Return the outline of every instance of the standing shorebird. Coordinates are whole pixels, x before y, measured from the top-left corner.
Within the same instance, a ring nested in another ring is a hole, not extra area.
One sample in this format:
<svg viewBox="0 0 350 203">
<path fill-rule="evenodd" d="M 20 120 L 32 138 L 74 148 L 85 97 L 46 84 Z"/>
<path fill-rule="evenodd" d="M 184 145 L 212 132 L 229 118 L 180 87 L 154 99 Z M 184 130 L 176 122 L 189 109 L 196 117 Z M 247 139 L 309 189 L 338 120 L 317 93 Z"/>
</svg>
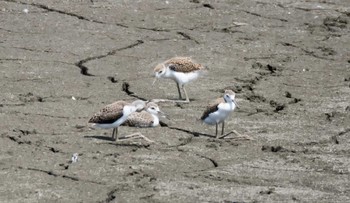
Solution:
<svg viewBox="0 0 350 203">
<path fill-rule="evenodd" d="M 112 137 L 112 139 L 118 141 L 118 127 L 127 120 L 128 116 L 132 113 L 136 111 L 141 111 L 145 106 L 145 102 L 141 100 L 136 100 L 135 102 L 129 103 L 125 101 L 118 101 L 113 103 L 106 106 L 98 112 L 87 122 L 92 123 L 93 123 L 93 126 L 106 129 L 113 128 Z"/>
<path fill-rule="evenodd" d="M 180 100 L 175 102 L 190 102 L 188 95 L 184 87 L 184 85 L 196 79 L 203 73 L 206 68 L 200 64 L 193 62 L 191 58 L 189 57 L 175 57 L 157 65 L 154 69 L 155 77 L 156 77 L 153 83 L 153 84 L 156 82 L 157 78 L 168 78 L 173 80 L 176 82 Z M 182 89 L 185 95 L 185 100 L 182 100 L 181 89 Z"/>
<path fill-rule="evenodd" d="M 221 98 L 216 99 L 212 104 L 210 104 L 204 112 L 201 118 L 206 124 L 212 125 L 216 124 L 216 138 L 219 138 L 218 133 L 218 126 L 221 122 L 222 124 L 222 133 L 221 131 L 222 138 L 232 133 L 238 134 L 239 135 L 240 134 L 235 131 L 233 131 L 225 135 L 224 134 L 224 126 L 225 120 L 238 105 L 235 101 L 235 93 L 231 90 L 225 90 L 224 96 Z"/>
<path fill-rule="evenodd" d="M 124 125 L 132 127 L 137 127 L 141 128 L 154 127 L 158 126 L 160 121 L 159 119 L 159 115 L 161 116 L 165 116 L 166 118 L 166 114 L 161 111 L 160 110 L 157 104 L 153 102 L 149 102 L 146 106 L 144 111 L 139 112 L 135 112 L 129 115 L 128 119 L 122 124 Z M 146 137 L 139 132 L 136 133 L 127 136 L 128 138 L 137 137 L 141 137 L 150 142 L 154 142 Z"/>
</svg>

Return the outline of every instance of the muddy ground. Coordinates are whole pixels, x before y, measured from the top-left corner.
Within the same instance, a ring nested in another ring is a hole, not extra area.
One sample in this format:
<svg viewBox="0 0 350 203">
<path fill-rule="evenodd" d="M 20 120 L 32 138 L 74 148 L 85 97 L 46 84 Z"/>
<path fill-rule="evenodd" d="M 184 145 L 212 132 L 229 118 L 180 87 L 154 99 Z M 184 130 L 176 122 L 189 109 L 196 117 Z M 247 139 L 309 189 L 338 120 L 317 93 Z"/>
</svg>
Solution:
<svg viewBox="0 0 350 203">
<path fill-rule="evenodd" d="M 0 0 L 0 7 L 0 95 L 0 168 L 0 202 L 7 202 L 350 202 L 350 196 L 350 101 L 350 2 L 342 0 L 309 0 L 299 1 L 279 0 L 239 1 L 233 0 L 221 1 L 184 0 L 180 1 L 142 1 L 74 0 L 70 1 L 40 0 Z M 90 129 L 87 120 L 103 106 L 116 100 L 152 99 L 157 98 L 176 99 L 177 95 L 176 85 L 171 80 L 160 80 L 152 87 L 152 69 L 157 63 L 174 56 L 190 56 L 210 69 L 206 75 L 186 87 L 192 100 L 190 104 L 160 103 L 161 109 L 171 116 L 171 120 L 163 120 L 168 126 L 151 129 L 119 128 L 120 135 L 140 132 L 157 142 L 149 145 L 139 140 L 118 144 L 108 139 L 112 130 Z M 233 89 L 241 108 L 235 111 L 226 123 L 226 131 L 236 130 L 242 134 L 251 136 L 255 140 L 243 140 L 233 135 L 221 140 L 214 139 L 215 127 L 203 124 L 198 120 L 208 102 L 222 95 L 224 89 Z M 73 153 L 79 153 L 79 162 L 70 163 Z"/>
</svg>

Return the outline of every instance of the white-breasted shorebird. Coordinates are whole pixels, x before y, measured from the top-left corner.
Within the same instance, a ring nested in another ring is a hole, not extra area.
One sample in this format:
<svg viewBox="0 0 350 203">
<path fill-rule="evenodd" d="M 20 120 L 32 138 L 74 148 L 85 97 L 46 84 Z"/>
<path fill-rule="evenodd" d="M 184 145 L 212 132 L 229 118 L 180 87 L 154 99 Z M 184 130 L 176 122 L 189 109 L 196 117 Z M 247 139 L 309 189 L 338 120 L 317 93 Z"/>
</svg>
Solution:
<svg viewBox="0 0 350 203">
<path fill-rule="evenodd" d="M 140 100 L 136 100 L 135 102 L 129 103 L 125 101 L 118 101 L 108 105 L 103 108 L 98 112 L 92 116 L 88 122 L 94 124 L 92 125 L 101 128 L 108 129 L 113 128 L 112 137 L 112 139 L 118 141 L 118 127 L 127 120 L 128 116 L 134 112 L 139 111 L 140 111 L 144 108 L 146 104 L 145 101 Z"/>
<path fill-rule="evenodd" d="M 231 90 L 225 90 L 224 96 L 215 100 L 214 102 L 208 105 L 201 118 L 206 124 L 212 125 L 216 125 L 216 135 L 215 133 L 216 138 L 219 138 L 218 133 L 218 126 L 221 122 L 222 124 L 222 130 L 221 134 L 223 138 L 224 137 L 232 133 L 234 133 L 240 135 L 240 134 L 235 131 L 231 131 L 231 132 L 225 135 L 224 134 L 224 126 L 225 120 L 238 105 L 235 101 L 235 93 Z"/>
<path fill-rule="evenodd" d="M 195 62 L 189 57 L 174 57 L 164 62 L 159 64 L 154 68 L 155 78 L 153 84 L 156 82 L 157 78 L 168 78 L 173 80 L 176 82 L 179 96 L 180 100 L 175 100 L 175 102 L 190 102 L 188 95 L 184 87 L 184 85 L 198 78 L 207 68 L 200 64 Z M 182 100 L 181 89 L 182 89 L 185 95 L 185 100 Z M 172 101 L 170 100 L 158 100 L 161 101 Z"/>
<path fill-rule="evenodd" d="M 159 121 L 159 116 L 165 116 L 166 118 L 166 114 L 164 112 L 160 111 L 159 107 L 156 103 L 152 102 L 148 102 L 146 106 L 143 111 L 139 112 L 134 112 L 128 116 L 127 120 L 121 125 L 123 125 L 133 127 L 145 128 L 150 127 L 155 127 L 159 125 L 160 119 Z M 143 138 L 148 141 L 152 142 L 153 141 L 147 138 L 147 137 L 143 135 L 139 132 L 127 136 L 129 138 L 138 136 Z"/>
</svg>

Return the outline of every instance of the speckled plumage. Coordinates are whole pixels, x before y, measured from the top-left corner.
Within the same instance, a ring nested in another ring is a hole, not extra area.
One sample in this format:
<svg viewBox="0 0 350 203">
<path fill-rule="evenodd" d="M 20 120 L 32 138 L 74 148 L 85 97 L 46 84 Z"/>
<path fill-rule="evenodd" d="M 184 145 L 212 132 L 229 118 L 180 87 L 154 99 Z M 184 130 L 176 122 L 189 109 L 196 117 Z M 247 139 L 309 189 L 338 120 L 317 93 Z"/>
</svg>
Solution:
<svg viewBox="0 0 350 203">
<path fill-rule="evenodd" d="M 108 105 L 103 108 L 98 112 L 92 116 L 88 122 L 93 124 L 93 126 L 97 126 L 96 127 L 108 129 L 109 128 L 113 128 L 112 137 L 112 139 L 114 139 L 116 133 L 116 140 L 118 140 L 118 127 L 123 123 L 124 123 L 130 114 L 145 107 L 145 102 L 140 100 L 136 100 L 135 102 L 129 103 L 125 101 L 118 101 Z"/>
<path fill-rule="evenodd" d="M 205 69 L 205 67 L 200 64 L 195 62 L 189 57 L 175 57 L 168 60 L 163 63 L 164 65 L 169 67 L 170 70 L 177 72 L 189 73 L 190 72 L 199 71 Z"/>
<path fill-rule="evenodd" d="M 129 104 L 128 102 L 124 101 L 118 101 L 111 104 L 107 105 L 98 112 L 92 116 L 88 122 L 90 123 L 107 124 L 113 123 L 113 122 L 117 120 L 123 116 L 123 109 L 125 105 Z"/>
<path fill-rule="evenodd" d="M 147 127 L 152 127 L 154 123 L 152 115 L 146 111 L 142 111 L 140 112 L 135 112 L 130 115 L 129 116 L 127 120 L 122 124 L 124 125 L 134 127 L 142 127 L 140 128 Z"/>
<path fill-rule="evenodd" d="M 128 119 L 122 124 L 124 125 L 134 127 L 154 127 L 159 125 L 159 120 L 158 115 L 159 113 L 163 114 L 160 110 L 157 104 L 153 102 L 149 102 L 143 111 L 139 112 L 135 112 L 129 115 Z"/>
<path fill-rule="evenodd" d="M 155 82 L 157 78 L 168 78 L 173 80 L 176 82 L 179 95 L 179 98 L 182 99 L 181 90 L 180 92 L 181 88 L 185 94 L 186 98 L 185 102 L 189 102 L 190 101 L 186 91 L 184 87 L 184 85 L 190 82 L 195 80 L 207 69 L 202 65 L 193 61 L 190 57 L 174 57 L 164 62 L 159 64 L 154 68 L 154 72 L 156 77 Z"/>
</svg>

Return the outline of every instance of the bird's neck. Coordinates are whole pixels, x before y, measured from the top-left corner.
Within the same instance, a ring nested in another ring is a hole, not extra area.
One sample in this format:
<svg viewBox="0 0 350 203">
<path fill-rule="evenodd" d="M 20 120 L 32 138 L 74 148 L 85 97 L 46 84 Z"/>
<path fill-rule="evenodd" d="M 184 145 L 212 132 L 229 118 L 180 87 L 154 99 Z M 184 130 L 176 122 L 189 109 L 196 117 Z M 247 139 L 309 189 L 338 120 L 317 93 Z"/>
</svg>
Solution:
<svg viewBox="0 0 350 203">
<path fill-rule="evenodd" d="M 228 105 L 231 110 L 234 110 L 236 106 L 234 102 L 232 101 L 226 101 L 227 106 Z"/>
<path fill-rule="evenodd" d="M 127 116 L 136 111 L 136 107 L 135 106 L 127 105 L 125 107 L 124 105 L 123 112 L 123 116 Z"/>
<path fill-rule="evenodd" d="M 153 118 L 153 125 L 152 123 L 153 127 L 160 125 L 159 124 L 159 119 L 157 115 L 151 114 Z"/>
<path fill-rule="evenodd" d="M 167 68 L 165 71 L 164 77 L 167 78 L 172 78 L 174 76 L 173 71 Z"/>
</svg>

